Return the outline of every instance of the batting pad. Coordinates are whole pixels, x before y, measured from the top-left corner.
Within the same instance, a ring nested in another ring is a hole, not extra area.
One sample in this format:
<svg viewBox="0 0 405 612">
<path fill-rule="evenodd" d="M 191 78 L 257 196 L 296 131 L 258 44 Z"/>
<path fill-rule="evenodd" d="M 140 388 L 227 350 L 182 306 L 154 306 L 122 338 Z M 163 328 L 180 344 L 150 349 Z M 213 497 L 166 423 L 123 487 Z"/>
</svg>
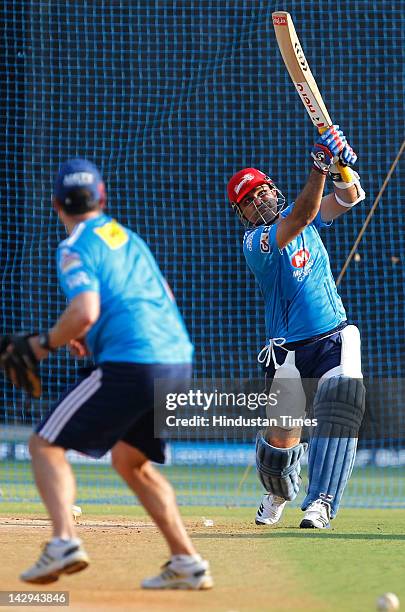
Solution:
<svg viewBox="0 0 405 612">
<path fill-rule="evenodd" d="M 288 501 L 292 501 L 297 496 L 301 482 L 300 473 L 301 469 L 300 460 L 305 453 L 308 445 L 306 443 L 302 443 L 290 448 L 278 448 L 271 445 L 264 439 L 261 432 L 258 432 L 256 440 L 256 464 L 259 478 L 266 491 L 283 498 Z"/>
<path fill-rule="evenodd" d="M 302 505 L 304 511 L 312 502 L 321 497 L 327 500 L 331 505 L 331 517 L 336 516 L 344 490 L 352 471 L 356 453 L 358 432 L 363 418 L 365 406 L 365 389 L 362 380 L 343 377 L 327 378 L 321 385 L 315 397 L 314 404 L 314 416 L 318 422 L 310 442 L 308 467 L 309 484 L 308 493 Z"/>
</svg>

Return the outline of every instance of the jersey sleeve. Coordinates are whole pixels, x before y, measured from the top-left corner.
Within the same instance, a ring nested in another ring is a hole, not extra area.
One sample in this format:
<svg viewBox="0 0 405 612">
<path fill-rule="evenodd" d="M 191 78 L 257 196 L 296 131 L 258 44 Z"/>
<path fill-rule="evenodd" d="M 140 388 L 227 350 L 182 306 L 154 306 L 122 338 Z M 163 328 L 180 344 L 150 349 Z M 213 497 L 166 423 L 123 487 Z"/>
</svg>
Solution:
<svg viewBox="0 0 405 612">
<path fill-rule="evenodd" d="M 64 293 L 69 301 L 79 294 L 86 291 L 92 291 L 99 292 L 100 286 L 99 280 L 96 275 L 85 254 L 78 249 L 62 245 L 58 248 L 57 255 L 57 271 L 59 283 Z"/>
<path fill-rule="evenodd" d="M 318 229 L 329 227 L 333 224 L 333 220 L 327 221 L 323 221 L 321 215 L 321 210 L 319 210 L 314 220 L 315 221 L 312 221 L 311 225 L 313 225 Z"/>
<path fill-rule="evenodd" d="M 293 202 L 287 206 L 281 213 L 281 217 L 285 218 L 287 216 L 291 213 L 295 206 L 295 202 Z"/>
</svg>

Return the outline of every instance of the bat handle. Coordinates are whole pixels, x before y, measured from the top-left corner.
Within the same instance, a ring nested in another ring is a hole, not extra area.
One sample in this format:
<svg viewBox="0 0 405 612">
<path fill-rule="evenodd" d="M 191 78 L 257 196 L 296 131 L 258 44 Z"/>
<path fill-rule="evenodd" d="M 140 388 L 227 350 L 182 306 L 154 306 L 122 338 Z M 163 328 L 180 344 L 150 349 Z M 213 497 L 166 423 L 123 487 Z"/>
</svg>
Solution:
<svg viewBox="0 0 405 612">
<path fill-rule="evenodd" d="M 343 165 L 342 165 L 339 161 L 337 165 L 343 181 L 343 182 L 348 183 L 352 182 L 353 181 L 353 177 L 348 167 Z"/>
<path fill-rule="evenodd" d="M 338 161 L 337 165 L 342 178 L 343 182 L 348 183 L 352 182 L 353 181 L 353 177 L 350 171 L 349 167 L 343 165 L 339 162 Z M 327 130 L 330 126 L 329 126 L 318 129 L 319 133 L 321 134 Z"/>
</svg>

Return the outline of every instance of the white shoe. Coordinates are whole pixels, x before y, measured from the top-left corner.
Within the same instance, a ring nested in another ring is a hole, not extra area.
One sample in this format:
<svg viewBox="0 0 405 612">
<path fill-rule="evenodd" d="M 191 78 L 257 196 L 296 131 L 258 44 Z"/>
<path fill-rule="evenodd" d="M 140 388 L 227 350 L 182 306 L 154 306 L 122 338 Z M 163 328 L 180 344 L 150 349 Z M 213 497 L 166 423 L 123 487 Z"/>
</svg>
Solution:
<svg viewBox="0 0 405 612">
<path fill-rule="evenodd" d="M 45 544 L 43 551 L 37 563 L 20 575 L 20 579 L 25 582 L 36 584 L 46 584 L 57 581 L 60 575 L 64 573 L 71 574 L 85 569 L 89 564 L 89 559 L 84 549 L 82 548 L 80 539 L 75 538 L 62 543 L 56 543 L 52 541 Z"/>
<path fill-rule="evenodd" d="M 283 498 L 269 493 L 264 495 L 261 503 L 257 511 L 255 521 L 256 525 L 273 525 L 277 523 L 280 519 L 287 501 Z"/>
<path fill-rule="evenodd" d="M 144 579 L 141 584 L 142 588 L 147 589 L 174 589 L 197 590 L 204 590 L 212 588 L 213 582 L 209 567 L 209 562 L 200 558 L 200 561 L 194 560 L 188 563 L 176 563 L 170 560 L 162 566 L 163 571 L 159 575 Z"/>
<path fill-rule="evenodd" d="M 317 499 L 309 505 L 305 512 L 304 517 L 300 524 L 300 528 L 315 528 L 324 529 L 330 527 L 330 504 L 325 501 L 321 499 Z"/>
</svg>

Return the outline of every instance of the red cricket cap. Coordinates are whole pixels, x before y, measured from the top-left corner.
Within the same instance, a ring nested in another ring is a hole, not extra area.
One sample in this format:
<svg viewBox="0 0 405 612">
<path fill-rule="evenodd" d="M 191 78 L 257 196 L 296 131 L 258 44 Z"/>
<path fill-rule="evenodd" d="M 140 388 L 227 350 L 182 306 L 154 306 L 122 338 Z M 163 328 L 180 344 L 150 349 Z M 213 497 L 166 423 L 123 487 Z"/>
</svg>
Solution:
<svg viewBox="0 0 405 612">
<path fill-rule="evenodd" d="M 254 168 L 245 168 L 233 175 L 229 181 L 227 187 L 228 196 L 230 201 L 238 203 L 254 188 L 265 183 L 272 183 L 271 178 L 259 170 Z"/>
</svg>

